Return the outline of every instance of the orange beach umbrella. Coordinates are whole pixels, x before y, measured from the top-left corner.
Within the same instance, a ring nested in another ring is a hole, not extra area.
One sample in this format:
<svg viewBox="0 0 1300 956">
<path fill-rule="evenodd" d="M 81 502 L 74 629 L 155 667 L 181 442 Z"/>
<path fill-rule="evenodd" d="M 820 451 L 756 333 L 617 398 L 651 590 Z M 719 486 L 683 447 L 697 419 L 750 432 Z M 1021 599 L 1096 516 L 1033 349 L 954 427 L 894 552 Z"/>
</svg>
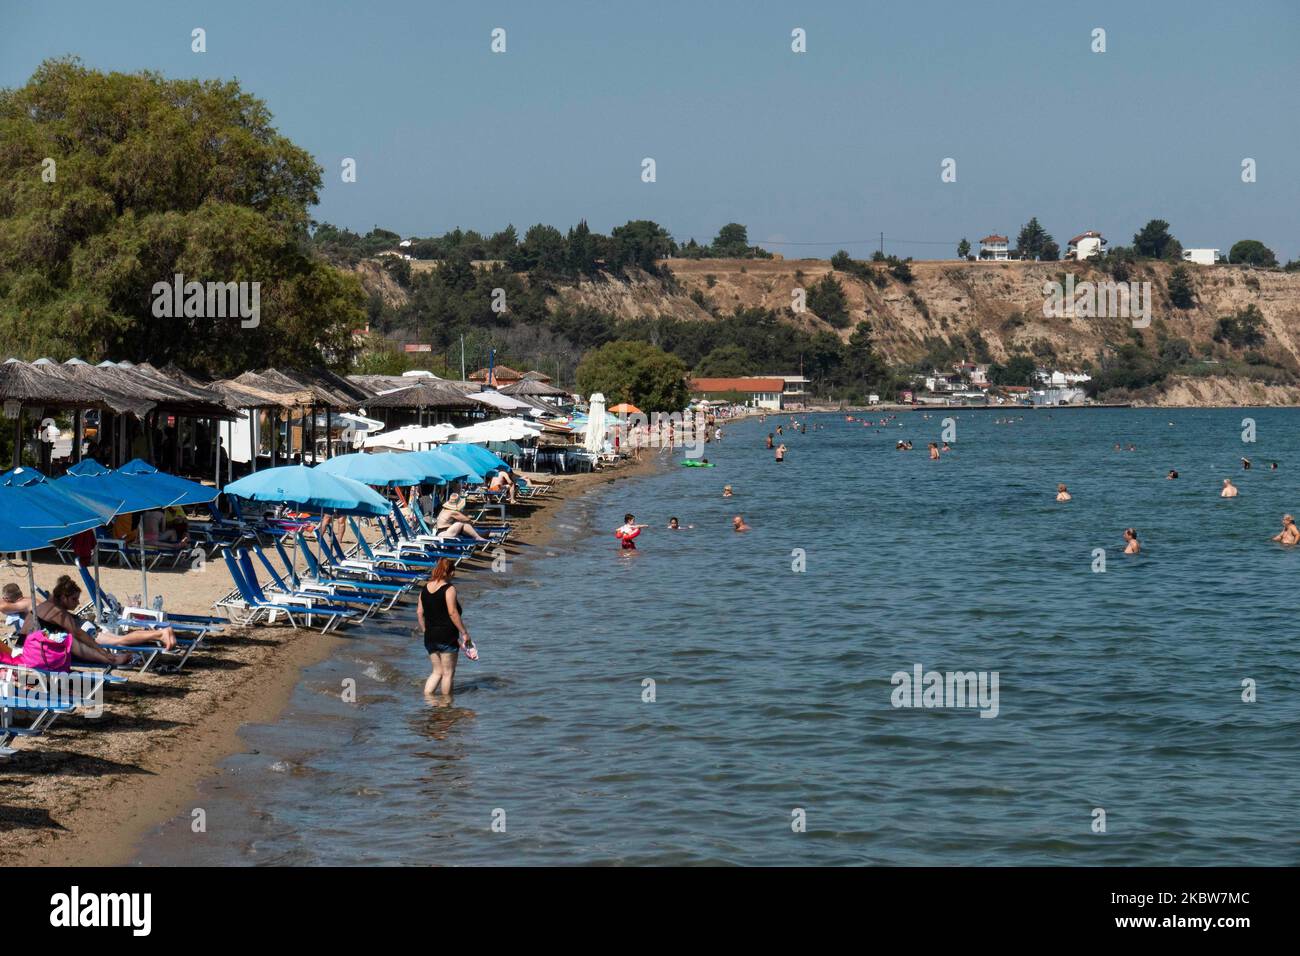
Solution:
<svg viewBox="0 0 1300 956">
<path fill-rule="evenodd" d="M 624 402 L 613 406 L 608 410 L 612 413 L 622 416 L 626 416 L 632 414 L 643 414 L 641 410 L 632 404 Z"/>
</svg>

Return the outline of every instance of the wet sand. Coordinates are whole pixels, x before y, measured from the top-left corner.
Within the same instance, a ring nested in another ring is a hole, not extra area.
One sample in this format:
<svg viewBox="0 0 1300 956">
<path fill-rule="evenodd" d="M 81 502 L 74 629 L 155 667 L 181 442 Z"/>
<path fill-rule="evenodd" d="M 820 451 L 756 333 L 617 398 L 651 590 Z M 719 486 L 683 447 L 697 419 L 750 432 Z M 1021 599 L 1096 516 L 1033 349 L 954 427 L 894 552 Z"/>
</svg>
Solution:
<svg viewBox="0 0 1300 956">
<path fill-rule="evenodd" d="M 118 865 L 128 862 L 139 838 L 192 803 L 199 782 L 213 773 L 219 761 L 242 748 L 239 732 L 244 723 L 274 721 L 283 711 L 304 669 L 323 660 L 345 641 L 365 638 L 364 627 L 325 636 L 309 629 L 229 627 L 193 655 L 181 674 L 130 674 L 129 683 L 108 688 L 103 715 L 95 719 L 65 714 L 41 737 L 12 744 L 21 753 L 0 762 L 0 832 L 6 837 L 6 865 Z M 640 460 L 593 473 L 557 477 L 553 492 L 535 504 L 512 506 L 510 519 L 516 530 L 507 550 L 520 557 L 545 545 L 555 533 L 550 519 L 555 505 L 593 485 L 645 473 L 666 461 L 667 456 L 645 451 Z M 226 570 L 219 559 L 201 570 L 150 573 L 149 592 L 165 594 L 167 608 L 178 613 L 210 613 L 211 602 L 231 588 Z M 139 573 L 115 568 L 100 569 L 103 588 L 124 600 L 141 591 Z M 38 560 L 34 567 L 37 585 L 50 590 L 60 574 L 76 572 L 71 566 Z M 0 567 L 0 586 L 13 580 L 27 592 L 27 567 L 21 563 Z M 410 597 L 386 616 L 415 615 Z"/>
</svg>

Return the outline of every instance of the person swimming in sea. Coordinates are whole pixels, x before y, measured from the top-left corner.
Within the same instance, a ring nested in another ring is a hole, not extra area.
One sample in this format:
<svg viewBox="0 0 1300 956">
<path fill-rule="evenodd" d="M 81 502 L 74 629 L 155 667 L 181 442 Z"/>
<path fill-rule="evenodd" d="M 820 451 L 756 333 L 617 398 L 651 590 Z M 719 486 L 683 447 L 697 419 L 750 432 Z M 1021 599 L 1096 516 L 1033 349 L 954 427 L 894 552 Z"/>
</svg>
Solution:
<svg viewBox="0 0 1300 956">
<path fill-rule="evenodd" d="M 786 447 L 782 442 L 775 450 L 775 460 L 778 464 L 784 461 L 786 451 Z"/>
<path fill-rule="evenodd" d="M 1300 527 L 1298 529 L 1292 514 L 1283 514 L 1282 521 L 1283 526 L 1282 531 L 1271 539 L 1284 545 L 1292 546 L 1300 544 Z"/>
<path fill-rule="evenodd" d="M 1243 470 L 1249 470 L 1252 468 L 1252 464 L 1250 458 L 1242 457 L 1241 459 Z"/>
<path fill-rule="evenodd" d="M 1224 498 L 1236 497 L 1239 493 L 1237 487 L 1232 483 L 1230 479 L 1226 478 L 1223 481 L 1223 487 L 1221 491 L 1220 496 Z"/>
<path fill-rule="evenodd" d="M 734 515 L 732 522 L 733 530 L 736 532 L 747 532 L 752 528 L 744 522 L 743 516 L 739 515 Z"/>
<path fill-rule="evenodd" d="M 933 442 L 930 442 L 928 447 L 930 460 L 940 460 L 940 453 L 937 444 Z"/>
<path fill-rule="evenodd" d="M 1135 528 L 1127 528 L 1123 533 L 1124 538 L 1127 542 L 1124 551 L 1125 554 L 1140 554 L 1141 548 Z"/>
<path fill-rule="evenodd" d="M 952 452 L 952 447 L 948 441 L 944 441 L 941 448 L 941 452 Z"/>
<path fill-rule="evenodd" d="M 768 433 L 766 440 L 766 448 L 770 450 L 774 448 L 774 437 L 773 433 Z"/>
<path fill-rule="evenodd" d="M 1072 500 L 1072 495 L 1069 493 L 1066 485 L 1062 483 L 1063 484 L 1058 484 L 1057 492 L 1055 500 L 1059 502 L 1067 502 Z"/>
<path fill-rule="evenodd" d="M 1166 476 L 1167 480 L 1171 480 L 1176 479 L 1180 476 L 1177 470 L 1171 469 Z"/>
<path fill-rule="evenodd" d="M 635 540 L 648 525 L 642 524 L 636 524 L 634 514 L 628 513 L 625 517 L 625 524 L 615 531 L 615 537 L 619 539 L 623 550 L 636 550 Z"/>
<path fill-rule="evenodd" d="M 679 519 L 675 516 L 670 518 L 668 525 L 668 530 L 680 530 Z"/>
</svg>

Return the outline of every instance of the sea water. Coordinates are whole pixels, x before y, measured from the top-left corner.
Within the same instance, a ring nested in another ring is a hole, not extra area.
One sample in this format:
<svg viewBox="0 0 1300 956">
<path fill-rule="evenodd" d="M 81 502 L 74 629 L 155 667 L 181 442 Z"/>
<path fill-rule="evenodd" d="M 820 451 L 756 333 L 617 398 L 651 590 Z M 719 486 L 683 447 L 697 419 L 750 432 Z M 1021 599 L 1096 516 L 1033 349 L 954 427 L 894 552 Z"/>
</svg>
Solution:
<svg viewBox="0 0 1300 956">
<path fill-rule="evenodd" d="M 1295 604 L 1300 552 L 1271 542 L 1283 512 L 1300 510 L 1300 410 L 958 410 L 911 411 L 869 428 L 838 415 L 806 415 L 807 434 L 790 430 L 789 414 L 725 425 L 723 441 L 707 446 L 711 470 L 666 464 L 659 472 L 601 485 L 551 510 L 557 532 L 546 547 L 525 546 L 504 572 L 468 571 L 458 578 L 466 619 L 484 659 L 460 664 L 453 706 L 430 707 L 419 691 L 429 667 L 414 626 L 414 608 L 354 631 L 337 655 L 306 672 L 281 720 L 243 729 L 247 747 L 199 787 L 202 833 L 189 809 L 142 842 L 137 861 L 152 864 L 1297 864 L 1300 794 L 1300 637 Z M 996 715 L 969 700 L 957 707 L 944 680 L 954 674 L 996 676 Z M 621 552 L 613 533 L 627 511 L 649 525 L 635 553 Z M 900 674 L 942 682 L 930 701 L 901 691 Z M 787 461 L 777 465 L 763 438 L 784 423 Z M 1122 530 L 1137 528 L 1143 553 L 1124 556 Z M 946 436 L 954 449 L 932 462 L 925 446 Z M 1235 500 L 1218 496 L 1225 476 L 1242 489 Z M 1063 481 L 1074 501 L 1053 500 Z M 739 513 L 753 530 L 730 530 Z"/>
</svg>

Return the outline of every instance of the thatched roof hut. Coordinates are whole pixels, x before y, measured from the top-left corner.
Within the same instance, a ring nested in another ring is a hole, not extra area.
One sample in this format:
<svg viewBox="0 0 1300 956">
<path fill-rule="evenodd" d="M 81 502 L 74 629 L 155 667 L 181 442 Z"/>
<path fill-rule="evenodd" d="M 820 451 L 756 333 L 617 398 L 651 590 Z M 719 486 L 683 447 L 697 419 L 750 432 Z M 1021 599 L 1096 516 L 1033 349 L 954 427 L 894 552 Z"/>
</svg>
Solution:
<svg viewBox="0 0 1300 956">
<path fill-rule="evenodd" d="M 24 405 L 64 409 L 79 408 L 108 408 L 103 398 L 89 385 L 73 379 L 61 366 L 51 362 L 29 363 L 11 357 L 0 365 L 0 402 L 18 402 Z"/>
<path fill-rule="evenodd" d="M 379 408 L 428 409 L 432 408 L 453 409 L 472 409 L 479 406 L 461 390 L 450 386 L 443 382 L 437 382 L 417 380 L 414 384 L 381 392 L 363 402 L 368 411 Z"/>
<path fill-rule="evenodd" d="M 528 379 L 523 380 L 504 386 L 500 390 L 502 394 L 518 397 L 557 397 L 570 395 L 564 389 L 548 384 L 540 380 Z"/>
</svg>

